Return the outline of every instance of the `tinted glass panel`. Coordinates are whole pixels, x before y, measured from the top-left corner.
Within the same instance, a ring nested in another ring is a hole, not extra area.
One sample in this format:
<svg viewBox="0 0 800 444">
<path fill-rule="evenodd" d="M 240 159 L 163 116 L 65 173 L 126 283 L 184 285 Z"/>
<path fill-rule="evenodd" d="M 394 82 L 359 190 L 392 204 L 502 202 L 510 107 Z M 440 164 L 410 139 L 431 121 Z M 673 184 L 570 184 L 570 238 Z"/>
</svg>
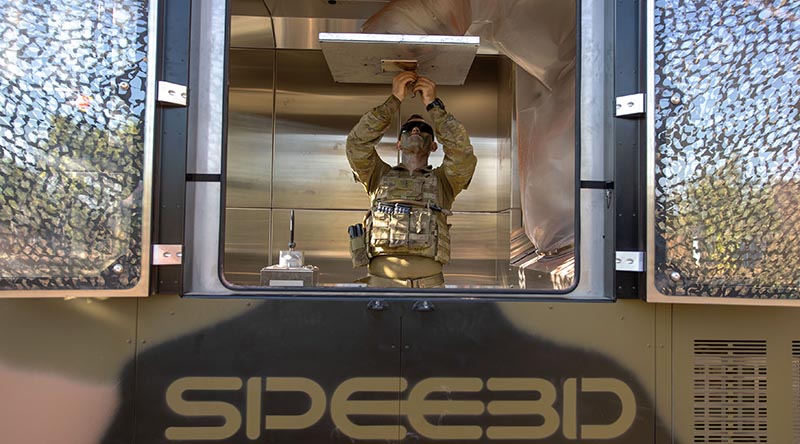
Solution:
<svg viewBox="0 0 800 444">
<path fill-rule="evenodd" d="M 655 183 L 656 287 L 666 295 L 679 295 L 800 299 L 800 242 L 800 215 L 800 158 L 800 119 L 798 105 L 800 86 L 800 2 L 747 1 L 661 0 L 655 2 Z"/>
<path fill-rule="evenodd" d="M 0 289 L 129 289 L 142 279 L 142 248 L 145 152 L 145 106 L 147 67 L 148 1 L 138 0 L 65 0 L 54 2 L 27 0 L 0 0 L 0 153 Z"/>
</svg>

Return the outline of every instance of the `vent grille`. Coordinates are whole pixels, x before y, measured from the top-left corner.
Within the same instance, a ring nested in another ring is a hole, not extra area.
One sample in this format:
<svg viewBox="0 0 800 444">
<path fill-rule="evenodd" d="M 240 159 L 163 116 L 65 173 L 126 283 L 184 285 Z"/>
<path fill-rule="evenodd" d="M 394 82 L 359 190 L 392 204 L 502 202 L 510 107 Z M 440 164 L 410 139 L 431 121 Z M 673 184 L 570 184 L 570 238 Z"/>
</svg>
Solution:
<svg viewBox="0 0 800 444">
<path fill-rule="evenodd" d="M 800 341 L 792 341 L 792 379 L 793 401 L 793 444 L 800 444 Z"/>
<path fill-rule="evenodd" d="M 694 346 L 693 388 L 694 392 L 694 443 L 767 443 L 767 352 L 766 341 L 758 340 L 744 341 L 695 340 Z"/>
</svg>

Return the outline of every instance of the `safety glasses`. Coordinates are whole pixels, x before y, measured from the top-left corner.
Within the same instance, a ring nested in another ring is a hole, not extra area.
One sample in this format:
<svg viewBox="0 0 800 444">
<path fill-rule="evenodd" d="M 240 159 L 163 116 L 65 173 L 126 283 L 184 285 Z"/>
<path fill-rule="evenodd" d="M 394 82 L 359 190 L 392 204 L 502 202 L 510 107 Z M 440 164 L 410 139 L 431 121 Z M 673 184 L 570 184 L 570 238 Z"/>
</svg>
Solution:
<svg viewBox="0 0 800 444">
<path fill-rule="evenodd" d="M 433 136 L 434 134 L 432 127 L 423 121 L 409 121 L 402 125 L 401 128 L 400 134 L 410 133 L 414 128 L 418 128 L 420 133 L 427 133 Z"/>
</svg>

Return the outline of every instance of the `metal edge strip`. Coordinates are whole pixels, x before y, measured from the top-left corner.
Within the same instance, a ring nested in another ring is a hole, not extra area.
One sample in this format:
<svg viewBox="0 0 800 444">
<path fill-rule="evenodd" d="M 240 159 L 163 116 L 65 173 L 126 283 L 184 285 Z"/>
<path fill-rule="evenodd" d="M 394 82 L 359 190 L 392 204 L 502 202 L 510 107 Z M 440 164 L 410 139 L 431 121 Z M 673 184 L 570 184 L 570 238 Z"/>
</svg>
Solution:
<svg viewBox="0 0 800 444">
<path fill-rule="evenodd" d="M 12 290 L 0 292 L 0 299 L 7 298 L 60 298 L 113 297 L 145 297 L 149 295 L 151 248 L 153 167 L 156 96 L 156 71 L 158 32 L 158 20 L 159 0 L 148 0 L 148 33 L 147 37 L 148 47 L 147 52 L 148 68 L 146 84 L 144 142 L 142 212 L 140 278 L 134 287 L 123 290 L 89 289 L 63 290 Z"/>
<path fill-rule="evenodd" d="M 646 55 L 646 97 L 651 98 L 645 102 L 646 122 L 646 194 L 647 198 L 646 211 L 646 246 L 648 254 L 646 254 L 646 301 L 656 301 L 655 297 L 659 296 L 664 297 L 655 287 L 655 100 L 655 89 L 654 78 L 655 74 L 654 55 L 654 26 L 655 0 L 646 1 L 646 18 L 645 35 L 646 43 L 645 49 Z M 665 303 L 668 300 L 660 300 Z"/>
<path fill-rule="evenodd" d="M 379 42 L 392 43 L 427 44 L 462 44 L 480 45 L 480 36 L 454 36 L 432 35 L 413 35 L 391 34 L 373 34 L 351 33 L 329 33 L 321 32 L 318 37 L 321 43 L 349 42 L 358 43 L 374 43 Z"/>
</svg>

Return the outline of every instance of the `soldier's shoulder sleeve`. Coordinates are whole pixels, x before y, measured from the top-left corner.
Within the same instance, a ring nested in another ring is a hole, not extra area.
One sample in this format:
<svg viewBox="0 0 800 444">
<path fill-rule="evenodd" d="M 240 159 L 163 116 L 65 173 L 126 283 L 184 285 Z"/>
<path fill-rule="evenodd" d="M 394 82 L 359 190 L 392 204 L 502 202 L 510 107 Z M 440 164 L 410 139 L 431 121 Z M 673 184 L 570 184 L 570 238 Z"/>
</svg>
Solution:
<svg viewBox="0 0 800 444">
<path fill-rule="evenodd" d="M 474 153 L 466 128 L 452 114 L 438 107 L 434 107 L 429 112 L 434 123 L 437 138 L 443 149 L 444 157 L 441 168 L 443 173 L 451 187 L 454 196 L 462 190 L 467 188 L 473 176 L 477 163 L 477 158 Z"/>
<path fill-rule="evenodd" d="M 366 186 L 369 192 L 373 176 L 377 169 L 382 172 L 390 166 L 381 160 L 375 148 L 383 136 L 400 106 L 400 102 L 394 95 L 390 95 L 385 102 L 364 114 L 348 135 L 346 143 L 346 156 L 356 179 Z"/>
</svg>

